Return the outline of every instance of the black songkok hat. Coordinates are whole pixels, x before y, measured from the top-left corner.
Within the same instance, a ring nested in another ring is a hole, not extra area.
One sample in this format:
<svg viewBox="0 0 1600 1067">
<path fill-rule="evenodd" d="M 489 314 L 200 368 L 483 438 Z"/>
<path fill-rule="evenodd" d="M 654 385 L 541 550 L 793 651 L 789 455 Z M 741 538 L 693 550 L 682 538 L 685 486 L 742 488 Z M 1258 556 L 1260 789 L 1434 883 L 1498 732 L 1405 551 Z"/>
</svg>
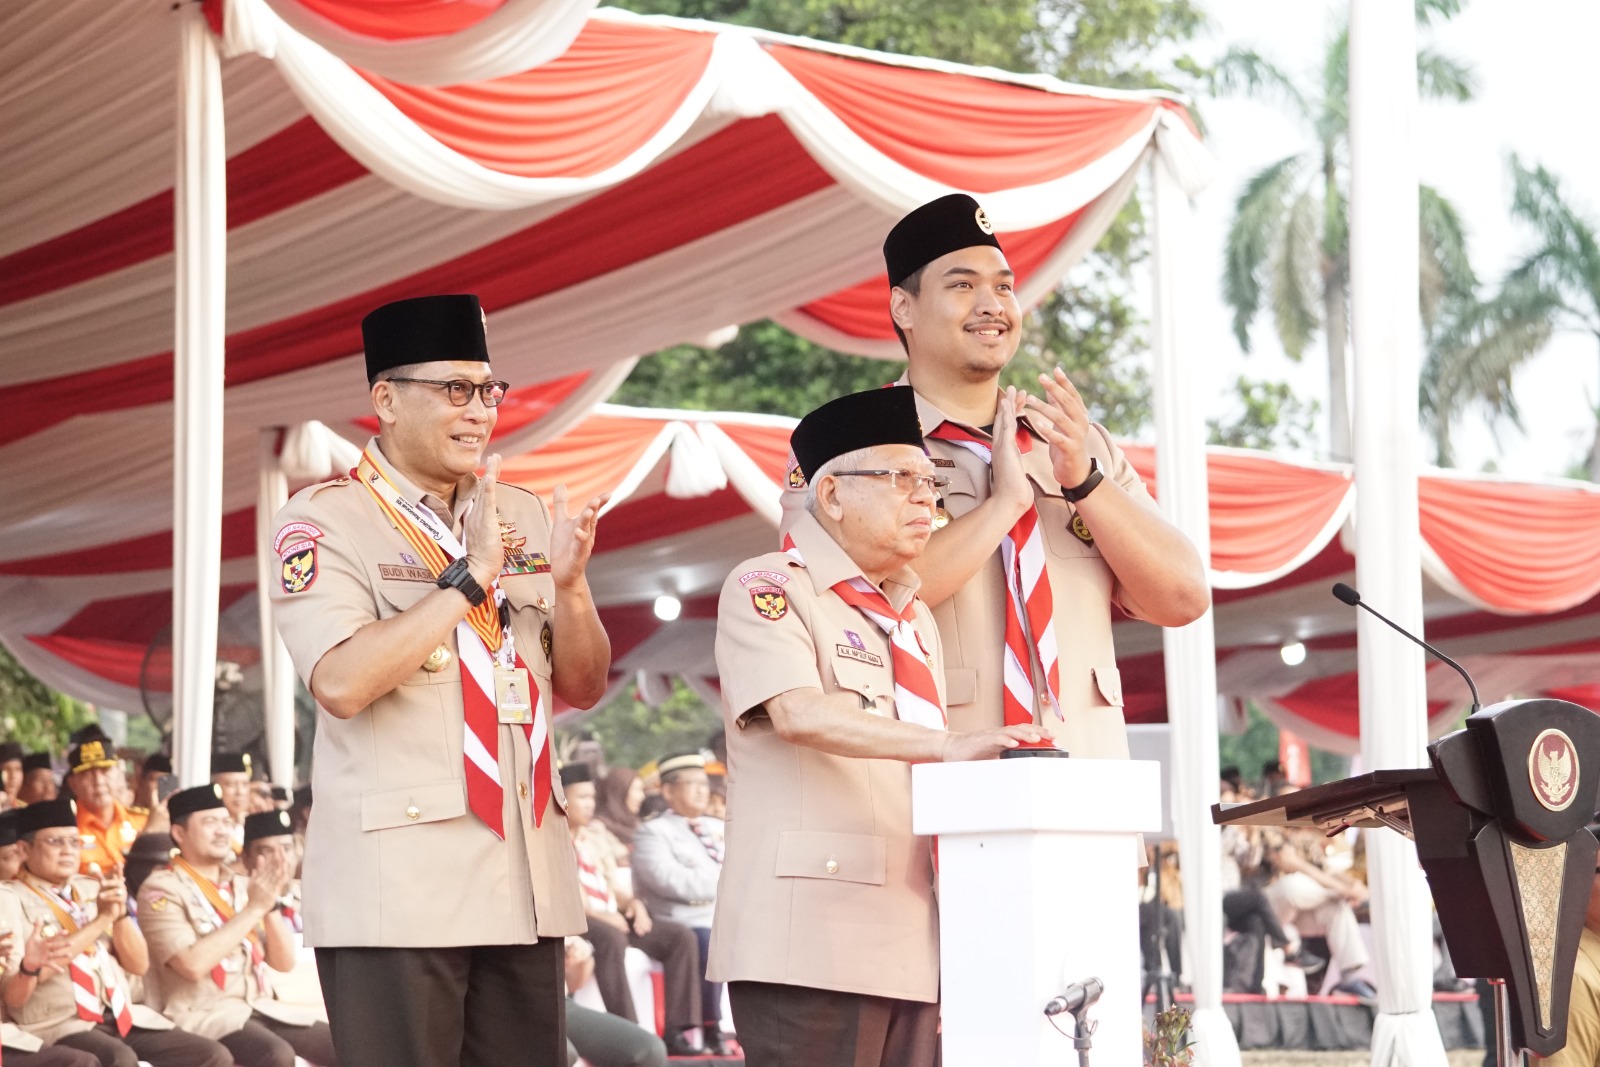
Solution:
<svg viewBox="0 0 1600 1067">
<path fill-rule="evenodd" d="M 47 752 L 38 752 L 26 755 L 23 759 L 23 769 L 25 773 L 30 771 L 41 770 L 53 771 L 52 756 Z"/>
<path fill-rule="evenodd" d="M 890 285 L 896 286 L 932 261 L 952 252 L 969 247 L 985 245 L 1003 250 L 983 209 L 973 197 L 965 194 L 949 194 L 916 208 L 897 223 L 885 239 L 883 250 Z"/>
<path fill-rule="evenodd" d="M 18 822 L 21 812 L 21 808 L 0 813 L 0 847 L 12 845 L 18 841 Z"/>
<path fill-rule="evenodd" d="M 146 757 L 142 767 L 142 774 L 156 773 L 171 774 L 173 769 L 170 756 L 162 753 L 154 753 Z"/>
<path fill-rule="evenodd" d="M 271 788 L 271 794 L 274 802 L 288 803 L 291 799 L 287 787 L 280 785 L 273 785 Z"/>
<path fill-rule="evenodd" d="M 17 813 L 16 830 L 19 836 L 34 833 L 40 830 L 58 827 L 66 827 L 77 828 L 75 802 L 67 798 L 29 804 Z"/>
<path fill-rule="evenodd" d="M 849 394 L 824 404 L 801 419 L 791 435 L 791 449 L 808 483 L 823 465 L 838 456 L 860 449 L 882 445 L 907 444 L 925 450 L 913 389 L 906 385 Z"/>
<path fill-rule="evenodd" d="M 292 835 L 292 824 L 289 814 L 283 811 L 275 811 L 249 814 L 244 821 L 244 847 L 248 848 L 254 841 L 277 836 Z"/>
<path fill-rule="evenodd" d="M 486 317 L 476 295 L 463 294 L 418 297 L 388 303 L 369 313 L 361 323 L 368 381 L 376 381 L 384 372 L 406 365 L 435 361 L 489 361 L 486 339 Z"/>
<path fill-rule="evenodd" d="M 93 722 L 81 727 L 72 733 L 68 739 L 71 744 L 80 745 L 87 741 L 96 740 L 103 742 L 112 742 L 113 740 L 110 736 L 98 722 Z"/>
<path fill-rule="evenodd" d="M 211 758 L 210 773 L 214 775 L 225 773 L 243 773 L 247 775 L 252 774 L 252 759 L 248 754 L 232 753 L 214 753 Z"/>
<path fill-rule="evenodd" d="M 221 787 L 215 783 L 181 790 L 170 795 L 167 800 L 168 813 L 172 822 L 177 823 L 198 812 L 223 808 Z"/>
<path fill-rule="evenodd" d="M 574 784 L 594 781 L 592 766 L 586 762 L 574 762 L 563 766 L 560 770 L 560 778 L 563 788 Z"/>
<path fill-rule="evenodd" d="M 0 743 L 0 763 L 9 762 L 15 760 L 19 761 L 23 759 L 25 754 L 23 747 L 15 742 Z"/>
</svg>

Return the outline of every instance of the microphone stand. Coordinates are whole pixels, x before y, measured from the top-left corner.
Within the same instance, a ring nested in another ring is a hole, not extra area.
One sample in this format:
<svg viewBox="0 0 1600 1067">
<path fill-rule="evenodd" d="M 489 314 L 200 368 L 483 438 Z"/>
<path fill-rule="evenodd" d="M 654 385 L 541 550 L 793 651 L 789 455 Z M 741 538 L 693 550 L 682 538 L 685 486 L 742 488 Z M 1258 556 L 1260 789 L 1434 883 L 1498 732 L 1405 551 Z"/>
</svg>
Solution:
<svg viewBox="0 0 1600 1067">
<path fill-rule="evenodd" d="M 1090 1067 L 1089 1053 L 1091 1049 L 1091 1040 L 1098 1024 L 1087 1017 L 1091 1004 L 1086 1003 L 1072 1013 L 1075 1026 L 1073 1045 L 1078 1054 L 1078 1067 Z"/>
</svg>

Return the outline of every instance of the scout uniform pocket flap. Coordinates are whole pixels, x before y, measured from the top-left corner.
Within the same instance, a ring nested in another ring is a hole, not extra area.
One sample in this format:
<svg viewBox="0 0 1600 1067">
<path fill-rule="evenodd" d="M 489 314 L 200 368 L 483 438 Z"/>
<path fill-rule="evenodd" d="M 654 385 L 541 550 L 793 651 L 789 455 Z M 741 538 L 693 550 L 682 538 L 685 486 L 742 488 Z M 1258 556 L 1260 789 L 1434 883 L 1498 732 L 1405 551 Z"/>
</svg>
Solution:
<svg viewBox="0 0 1600 1067">
<path fill-rule="evenodd" d="M 1119 669 L 1114 667 L 1096 667 L 1091 670 L 1097 687 L 1106 704 L 1118 707 L 1123 706 L 1123 697 Z"/>
<path fill-rule="evenodd" d="M 951 667 L 944 670 L 946 706 L 953 706 L 971 703 L 977 701 L 977 673 L 974 668 L 964 667 Z"/>
<path fill-rule="evenodd" d="M 431 783 L 369 792 L 362 796 L 362 831 L 372 831 L 445 820 L 462 816 L 466 811 L 464 784 L 456 779 Z"/>
<path fill-rule="evenodd" d="M 779 835 L 775 874 L 779 877 L 817 878 L 880 885 L 886 881 L 886 842 L 880 836 L 812 831 L 783 831 Z"/>
<path fill-rule="evenodd" d="M 864 704 L 870 706 L 880 697 L 894 697 L 894 686 L 892 672 L 884 657 L 875 653 L 865 652 L 858 654 L 871 656 L 880 662 L 876 666 L 837 652 L 832 661 L 832 668 L 837 688 L 855 692 L 864 698 Z"/>
</svg>

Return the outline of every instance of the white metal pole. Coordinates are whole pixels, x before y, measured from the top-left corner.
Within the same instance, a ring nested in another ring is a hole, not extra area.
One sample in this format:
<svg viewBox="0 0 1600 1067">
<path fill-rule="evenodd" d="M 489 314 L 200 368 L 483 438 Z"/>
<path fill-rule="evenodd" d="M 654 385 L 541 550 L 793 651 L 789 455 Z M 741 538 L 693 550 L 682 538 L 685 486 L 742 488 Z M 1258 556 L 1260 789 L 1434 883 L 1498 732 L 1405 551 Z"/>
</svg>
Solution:
<svg viewBox="0 0 1600 1067">
<path fill-rule="evenodd" d="M 185 787 L 209 781 L 220 579 L 223 444 L 226 232 L 223 100 L 217 44 L 197 3 L 179 8 L 178 128 L 175 191 L 175 262 L 174 411 L 175 445 L 174 498 L 173 683 L 176 771 Z"/>
<path fill-rule="evenodd" d="M 1236 1067 L 1241 1061 L 1236 1039 L 1222 1006 L 1222 892 L 1220 878 L 1220 831 L 1211 821 L 1209 808 L 1218 798 L 1219 765 L 1214 620 L 1210 611 L 1188 626 L 1163 631 L 1172 785 L 1170 802 L 1182 869 L 1187 952 L 1184 960 L 1194 992 L 1193 1034 L 1197 1061 L 1205 1067 Z M 1210 557 L 1208 480 L 1202 398 L 1208 395 L 1200 346 L 1185 343 L 1189 287 L 1208 275 L 1194 259 L 1192 204 L 1167 160 L 1159 154 L 1152 157 L 1154 398 L 1157 439 L 1157 496 L 1163 512 L 1196 546 L 1203 560 Z"/>
<path fill-rule="evenodd" d="M 1354 388 L 1353 420 L 1358 585 L 1364 598 L 1406 628 L 1421 634 L 1423 624 L 1417 494 L 1419 455 L 1417 403 L 1420 356 L 1418 179 L 1414 127 L 1417 112 L 1416 31 L 1413 5 L 1392 0 L 1351 0 L 1349 43 L 1351 182 L 1351 287 Z M 1447 1063 L 1432 1008 L 1432 947 L 1427 888 L 1412 844 L 1395 833 L 1367 833 L 1379 1014 L 1374 1022 L 1372 1060 L 1376 1067 Z M 1421 650 L 1363 611 L 1357 618 L 1362 761 L 1366 770 L 1424 766 L 1427 735 L 1425 667 Z"/>
<path fill-rule="evenodd" d="M 259 480 L 256 514 L 257 589 L 266 741 L 272 782 L 291 790 L 295 787 L 295 678 L 293 666 L 274 622 L 270 593 L 271 585 L 279 579 L 280 560 L 272 550 L 274 516 L 287 500 L 287 477 L 278 453 L 282 432 L 279 428 L 262 429 L 259 439 Z"/>
</svg>

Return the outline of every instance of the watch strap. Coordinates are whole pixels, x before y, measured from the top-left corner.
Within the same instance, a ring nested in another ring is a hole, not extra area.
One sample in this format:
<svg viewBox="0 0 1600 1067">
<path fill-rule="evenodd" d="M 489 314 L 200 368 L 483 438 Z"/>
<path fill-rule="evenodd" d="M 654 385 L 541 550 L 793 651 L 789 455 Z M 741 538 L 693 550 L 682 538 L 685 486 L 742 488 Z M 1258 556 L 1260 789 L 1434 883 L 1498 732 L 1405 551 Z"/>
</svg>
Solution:
<svg viewBox="0 0 1600 1067">
<path fill-rule="evenodd" d="M 441 573 L 436 581 L 439 588 L 453 588 L 462 593 L 473 607 L 481 605 L 488 596 L 472 575 L 464 557 L 455 560 Z"/>
<path fill-rule="evenodd" d="M 1104 475 L 1097 458 L 1091 457 L 1090 462 L 1090 472 L 1078 486 L 1070 488 L 1062 487 L 1064 499 L 1071 503 L 1077 503 L 1089 495 L 1100 483 L 1103 479 Z"/>
</svg>

